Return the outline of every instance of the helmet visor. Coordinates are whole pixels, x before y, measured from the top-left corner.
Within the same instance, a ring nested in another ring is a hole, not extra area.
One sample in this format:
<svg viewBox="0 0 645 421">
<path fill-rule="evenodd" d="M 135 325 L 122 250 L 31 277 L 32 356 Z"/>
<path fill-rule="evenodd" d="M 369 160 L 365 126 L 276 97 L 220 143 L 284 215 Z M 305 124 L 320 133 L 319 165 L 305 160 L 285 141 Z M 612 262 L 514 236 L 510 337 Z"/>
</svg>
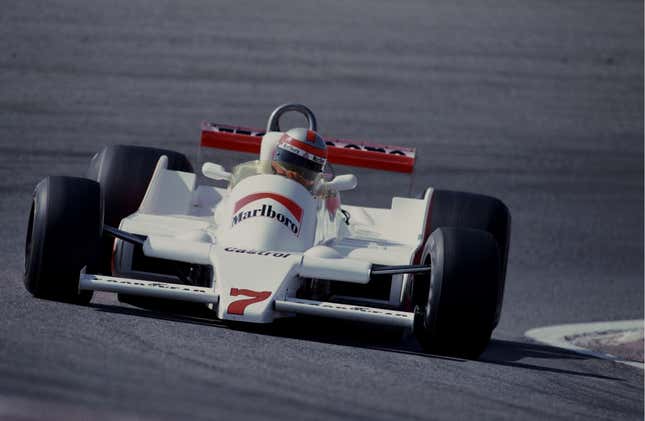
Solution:
<svg viewBox="0 0 645 421">
<path fill-rule="evenodd" d="M 321 173 L 317 172 L 291 164 L 275 161 L 272 162 L 272 167 L 276 174 L 282 175 L 293 180 L 298 182 L 311 191 L 321 177 Z"/>
<path fill-rule="evenodd" d="M 326 160 L 323 158 L 315 155 L 292 145 L 287 143 L 280 143 L 276 149 L 273 156 L 273 160 L 281 163 L 293 165 L 319 173 L 321 172 Z"/>
</svg>

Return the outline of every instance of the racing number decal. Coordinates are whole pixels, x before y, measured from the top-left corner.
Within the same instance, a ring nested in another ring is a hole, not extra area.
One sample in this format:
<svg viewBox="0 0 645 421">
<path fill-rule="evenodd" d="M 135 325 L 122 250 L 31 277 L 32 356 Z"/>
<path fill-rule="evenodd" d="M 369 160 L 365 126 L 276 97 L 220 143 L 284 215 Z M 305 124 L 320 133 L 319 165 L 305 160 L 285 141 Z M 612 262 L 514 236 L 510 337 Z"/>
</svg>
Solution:
<svg viewBox="0 0 645 421">
<path fill-rule="evenodd" d="M 240 299 L 229 304 L 227 309 L 227 313 L 230 314 L 243 315 L 245 308 L 249 305 L 265 300 L 270 297 L 271 293 L 270 291 L 263 291 L 259 292 L 245 289 L 232 288 L 230 292 L 230 296 L 246 296 L 251 298 Z"/>
</svg>

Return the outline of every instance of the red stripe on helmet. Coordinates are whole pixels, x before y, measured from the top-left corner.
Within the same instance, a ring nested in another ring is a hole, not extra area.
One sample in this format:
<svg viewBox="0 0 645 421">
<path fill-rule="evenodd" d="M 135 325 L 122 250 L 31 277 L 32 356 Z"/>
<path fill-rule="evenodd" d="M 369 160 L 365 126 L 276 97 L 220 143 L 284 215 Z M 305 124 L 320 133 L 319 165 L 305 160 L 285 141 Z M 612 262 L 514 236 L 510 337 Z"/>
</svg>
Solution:
<svg viewBox="0 0 645 421">
<path fill-rule="evenodd" d="M 298 140 L 286 134 L 285 134 L 280 138 L 280 143 L 287 143 L 291 144 L 312 154 L 318 157 L 325 159 L 327 158 L 327 152 L 326 148 L 324 149 L 315 147 L 304 142 Z"/>
</svg>

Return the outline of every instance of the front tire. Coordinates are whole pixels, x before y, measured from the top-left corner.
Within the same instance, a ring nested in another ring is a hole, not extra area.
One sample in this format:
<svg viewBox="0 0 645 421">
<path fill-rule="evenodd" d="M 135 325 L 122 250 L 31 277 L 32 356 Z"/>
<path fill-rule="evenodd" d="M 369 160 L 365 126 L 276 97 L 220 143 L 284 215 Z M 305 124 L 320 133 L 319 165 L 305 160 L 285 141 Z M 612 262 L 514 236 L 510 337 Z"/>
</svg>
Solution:
<svg viewBox="0 0 645 421">
<path fill-rule="evenodd" d="M 38 184 L 35 190 L 30 215 L 25 246 L 25 264 L 24 283 L 27 290 L 36 297 L 76 303 L 88 303 L 92 297 L 92 291 L 79 291 L 78 286 L 80 271 L 85 266 L 94 268 L 98 260 L 103 222 L 103 211 L 99 184 L 90 180 L 72 177 L 47 177 Z"/>
<path fill-rule="evenodd" d="M 427 287 L 427 299 L 424 304 L 415 306 L 415 335 L 424 349 L 431 353 L 458 357 L 477 358 L 483 351 L 490 340 L 496 314 L 497 282 L 501 268 L 498 246 L 494 237 L 486 231 L 462 228 L 439 228 L 431 234 L 426 245 L 424 262 L 431 265 L 432 270 L 425 280 Z"/>
</svg>

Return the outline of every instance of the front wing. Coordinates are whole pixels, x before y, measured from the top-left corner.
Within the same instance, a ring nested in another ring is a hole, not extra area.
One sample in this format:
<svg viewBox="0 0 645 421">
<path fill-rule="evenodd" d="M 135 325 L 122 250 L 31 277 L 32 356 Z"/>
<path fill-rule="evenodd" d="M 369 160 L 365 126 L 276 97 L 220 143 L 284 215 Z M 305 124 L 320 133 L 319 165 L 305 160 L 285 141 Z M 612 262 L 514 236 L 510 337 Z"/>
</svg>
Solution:
<svg viewBox="0 0 645 421">
<path fill-rule="evenodd" d="M 219 297 L 212 288 L 200 287 L 110 276 L 88 274 L 83 271 L 80 276 L 79 283 L 79 289 L 125 294 L 217 305 L 219 301 Z M 273 307 L 274 311 L 287 314 L 299 314 L 357 321 L 397 327 L 412 328 L 414 320 L 414 313 L 378 308 L 331 302 L 326 302 L 286 297 L 273 301 Z M 238 302 L 242 305 L 249 301 L 248 297 L 242 296 Z"/>
</svg>

